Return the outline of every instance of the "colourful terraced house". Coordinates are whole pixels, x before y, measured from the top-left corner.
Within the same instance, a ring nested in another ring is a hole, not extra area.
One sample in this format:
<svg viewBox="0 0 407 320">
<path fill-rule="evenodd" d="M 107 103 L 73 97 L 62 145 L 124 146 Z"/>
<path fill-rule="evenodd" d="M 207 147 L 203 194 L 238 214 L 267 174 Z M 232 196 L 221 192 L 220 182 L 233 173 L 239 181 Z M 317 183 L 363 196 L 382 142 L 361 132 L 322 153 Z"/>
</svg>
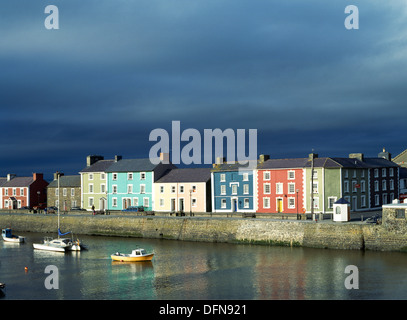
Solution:
<svg viewBox="0 0 407 320">
<path fill-rule="evenodd" d="M 165 174 L 169 170 L 176 168 L 173 164 L 169 163 L 168 158 L 162 155 L 162 162 L 156 165 L 151 163 L 150 159 L 125 159 L 117 158 L 115 162 L 106 170 L 107 176 L 107 202 L 108 210 L 123 210 L 131 206 L 143 206 L 145 211 L 152 211 L 154 206 L 154 189 L 153 184 Z"/>
<path fill-rule="evenodd" d="M 258 197 L 257 213 L 284 213 L 301 214 L 304 210 L 304 167 L 307 162 L 308 158 L 278 159 L 269 159 L 269 155 L 264 155 L 263 158 L 265 161 L 259 163 L 257 167 Z"/>
<path fill-rule="evenodd" d="M 114 160 L 104 160 L 104 156 L 94 155 L 89 155 L 87 158 L 87 167 L 80 171 L 81 179 L 81 207 L 89 211 L 93 208 L 97 211 L 103 211 L 107 209 L 107 175 L 105 170 L 114 163 Z M 116 156 L 116 160 L 117 158 L 120 156 Z"/>
<path fill-rule="evenodd" d="M 154 211 L 183 213 L 207 212 L 211 212 L 211 191 L 210 186 L 211 168 L 184 168 L 180 169 L 174 169 L 170 171 L 154 183 L 154 193 L 155 197 L 154 206 Z"/>
<path fill-rule="evenodd" d="M 399 173 L 398 166 L 387 158 L 385 154 L 381 153 L 375 158 L 367 158 L 361 153 L 352 153 L 348 158 L 328 157 L 319 158 L 316 154 L 310 154 L 308 161 L 304 168 L 304 202 L 307 213 L 311 212 L 311 194 L 314 202 L 314 213 L 333 213 L 333 203 L 342 197 L 349 202 L 351 206 L 351 211 L 364 211 L 379 208 L 384 204 L 390 203 L 399 197 Z M 313 175 L 311 180 L 311 168 L 313 165 Z M 313 185 L 311 189 L 311 181 Z"/>
<path fill-rule="evenodd" d="M 212 212 L 256 212 L 257 194 L 257 184 L 255 170 L 247 167 L 249 166 L 236 163 L 225 163 L 225 158 L 217 158 L 216 162 L 211 172 L 211 176 Z"/>
</svg>

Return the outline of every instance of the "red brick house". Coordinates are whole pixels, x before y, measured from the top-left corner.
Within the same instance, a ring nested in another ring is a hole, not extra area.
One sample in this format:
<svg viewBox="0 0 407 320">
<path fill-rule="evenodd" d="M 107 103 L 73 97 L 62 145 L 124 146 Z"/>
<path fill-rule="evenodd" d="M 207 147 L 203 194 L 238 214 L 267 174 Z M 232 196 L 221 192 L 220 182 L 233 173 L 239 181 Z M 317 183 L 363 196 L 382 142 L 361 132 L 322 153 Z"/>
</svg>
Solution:
<svg viewBox="0 0 407 320">
<path fill-rule="evenodd" d="M 269 159 L 258 165 L 257 170 L 257 180 L 258 200 L 257 213 L 302 213 L 304 206 L 304 177 L 303 168 L 307 162 L 308 158 L 296 158 L 292 159 Z"/>
<path fill-rule="evenodd" d="M 11 174 L 7 174 L 7 182 L 3 183 L 0 189 L 2 196 L 2 205 L 3 209 L 16 209 L 24 207 L 28 207 L 31 208 L 39 206 L 45 206 L 47 197 L 46 193 L 46 189 L 48 182 L 43 179 L 43 173 L 33 173 L 33 177 L 17 177 Z"/>
</svg>

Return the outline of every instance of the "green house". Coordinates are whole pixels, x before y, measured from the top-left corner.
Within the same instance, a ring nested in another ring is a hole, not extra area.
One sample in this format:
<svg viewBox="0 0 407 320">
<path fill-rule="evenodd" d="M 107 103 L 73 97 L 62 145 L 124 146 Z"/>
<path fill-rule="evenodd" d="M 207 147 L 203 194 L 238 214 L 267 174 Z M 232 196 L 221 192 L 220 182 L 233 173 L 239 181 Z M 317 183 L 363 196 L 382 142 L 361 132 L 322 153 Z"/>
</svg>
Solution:
<svg viewBox="0 0 407 320">
<path fill-rule="evenodd" d="M 351 205 L 351 211 L 365 211 L 380 208 L 382 204 L 390 203 L 395 199 L 399 197 L 399 171 L 397 165 L 379 154 L 377 158 L 367 158 L 361 153 L 351 153 L 348 158 L 328 157 L 319 158 L 317 154 L 310 154 L 308 161 L 304 169 L 304 201 L 307 214 L 311 212 L 311 203 L 313 200 L 313 209 L 314 213 L 332 213 L 335 201 L 341 198 L 346 199 Z M 311 168 L 313 168 L 313 174 L 311 178 Z"/>
</svg>

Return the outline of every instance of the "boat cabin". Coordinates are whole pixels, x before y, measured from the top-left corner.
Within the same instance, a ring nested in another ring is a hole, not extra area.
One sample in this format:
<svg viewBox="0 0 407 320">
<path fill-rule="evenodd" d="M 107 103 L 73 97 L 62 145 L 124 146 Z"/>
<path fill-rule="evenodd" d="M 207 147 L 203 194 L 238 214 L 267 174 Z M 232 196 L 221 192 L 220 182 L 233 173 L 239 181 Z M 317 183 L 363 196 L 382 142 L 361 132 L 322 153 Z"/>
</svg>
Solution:
<svg viewBox="0 0 407 320">
<path fill-rule="evenodd" d="M 11 238 L 13 237 L 12 232 L 13 231 L 9 228 L 5 228 L 7 229 L 2 229 L 2 236 L 4 237 Z"/>
<path fill-rule="evenodd" d="M 142 256 L 147 254 L 147 252 L 143 249 L 134 249 L 136 250 L 132 250 L 132 255 L 135 256 Z"/>
</svg>

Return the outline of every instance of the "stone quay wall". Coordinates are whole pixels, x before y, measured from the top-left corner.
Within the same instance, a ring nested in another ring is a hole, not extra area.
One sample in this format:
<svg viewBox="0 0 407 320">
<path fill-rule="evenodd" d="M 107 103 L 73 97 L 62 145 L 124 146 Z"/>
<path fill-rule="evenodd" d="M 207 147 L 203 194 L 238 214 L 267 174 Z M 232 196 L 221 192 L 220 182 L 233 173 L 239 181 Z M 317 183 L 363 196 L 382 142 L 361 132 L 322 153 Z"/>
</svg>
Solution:
<svg viewBox="0 0 407 320">
<path fill-rule="evenodd" d="M 217 218 L 183 217 L 135 216 L 99 216 L 77 215 L 61 215 L 60 220 L 61 230 L 64 232 L 71 231 L 76 235 L 94 235 L 151 238 L 191 241 L 262 244 L 269 245 L 298 246 L 318 248 L 395 251 L 405 251 L 407 247 L 407 234 L 389 229 L 382 225 L 359 223 L 318 222 L 308 221 L 241 218 Z M 11 227 L 14 233 L 33 232 L 57 233 L 57 215 L 21 214 L 10 214 L 0 213 L 0 224 L 2 228 Z"/>
</svg>

